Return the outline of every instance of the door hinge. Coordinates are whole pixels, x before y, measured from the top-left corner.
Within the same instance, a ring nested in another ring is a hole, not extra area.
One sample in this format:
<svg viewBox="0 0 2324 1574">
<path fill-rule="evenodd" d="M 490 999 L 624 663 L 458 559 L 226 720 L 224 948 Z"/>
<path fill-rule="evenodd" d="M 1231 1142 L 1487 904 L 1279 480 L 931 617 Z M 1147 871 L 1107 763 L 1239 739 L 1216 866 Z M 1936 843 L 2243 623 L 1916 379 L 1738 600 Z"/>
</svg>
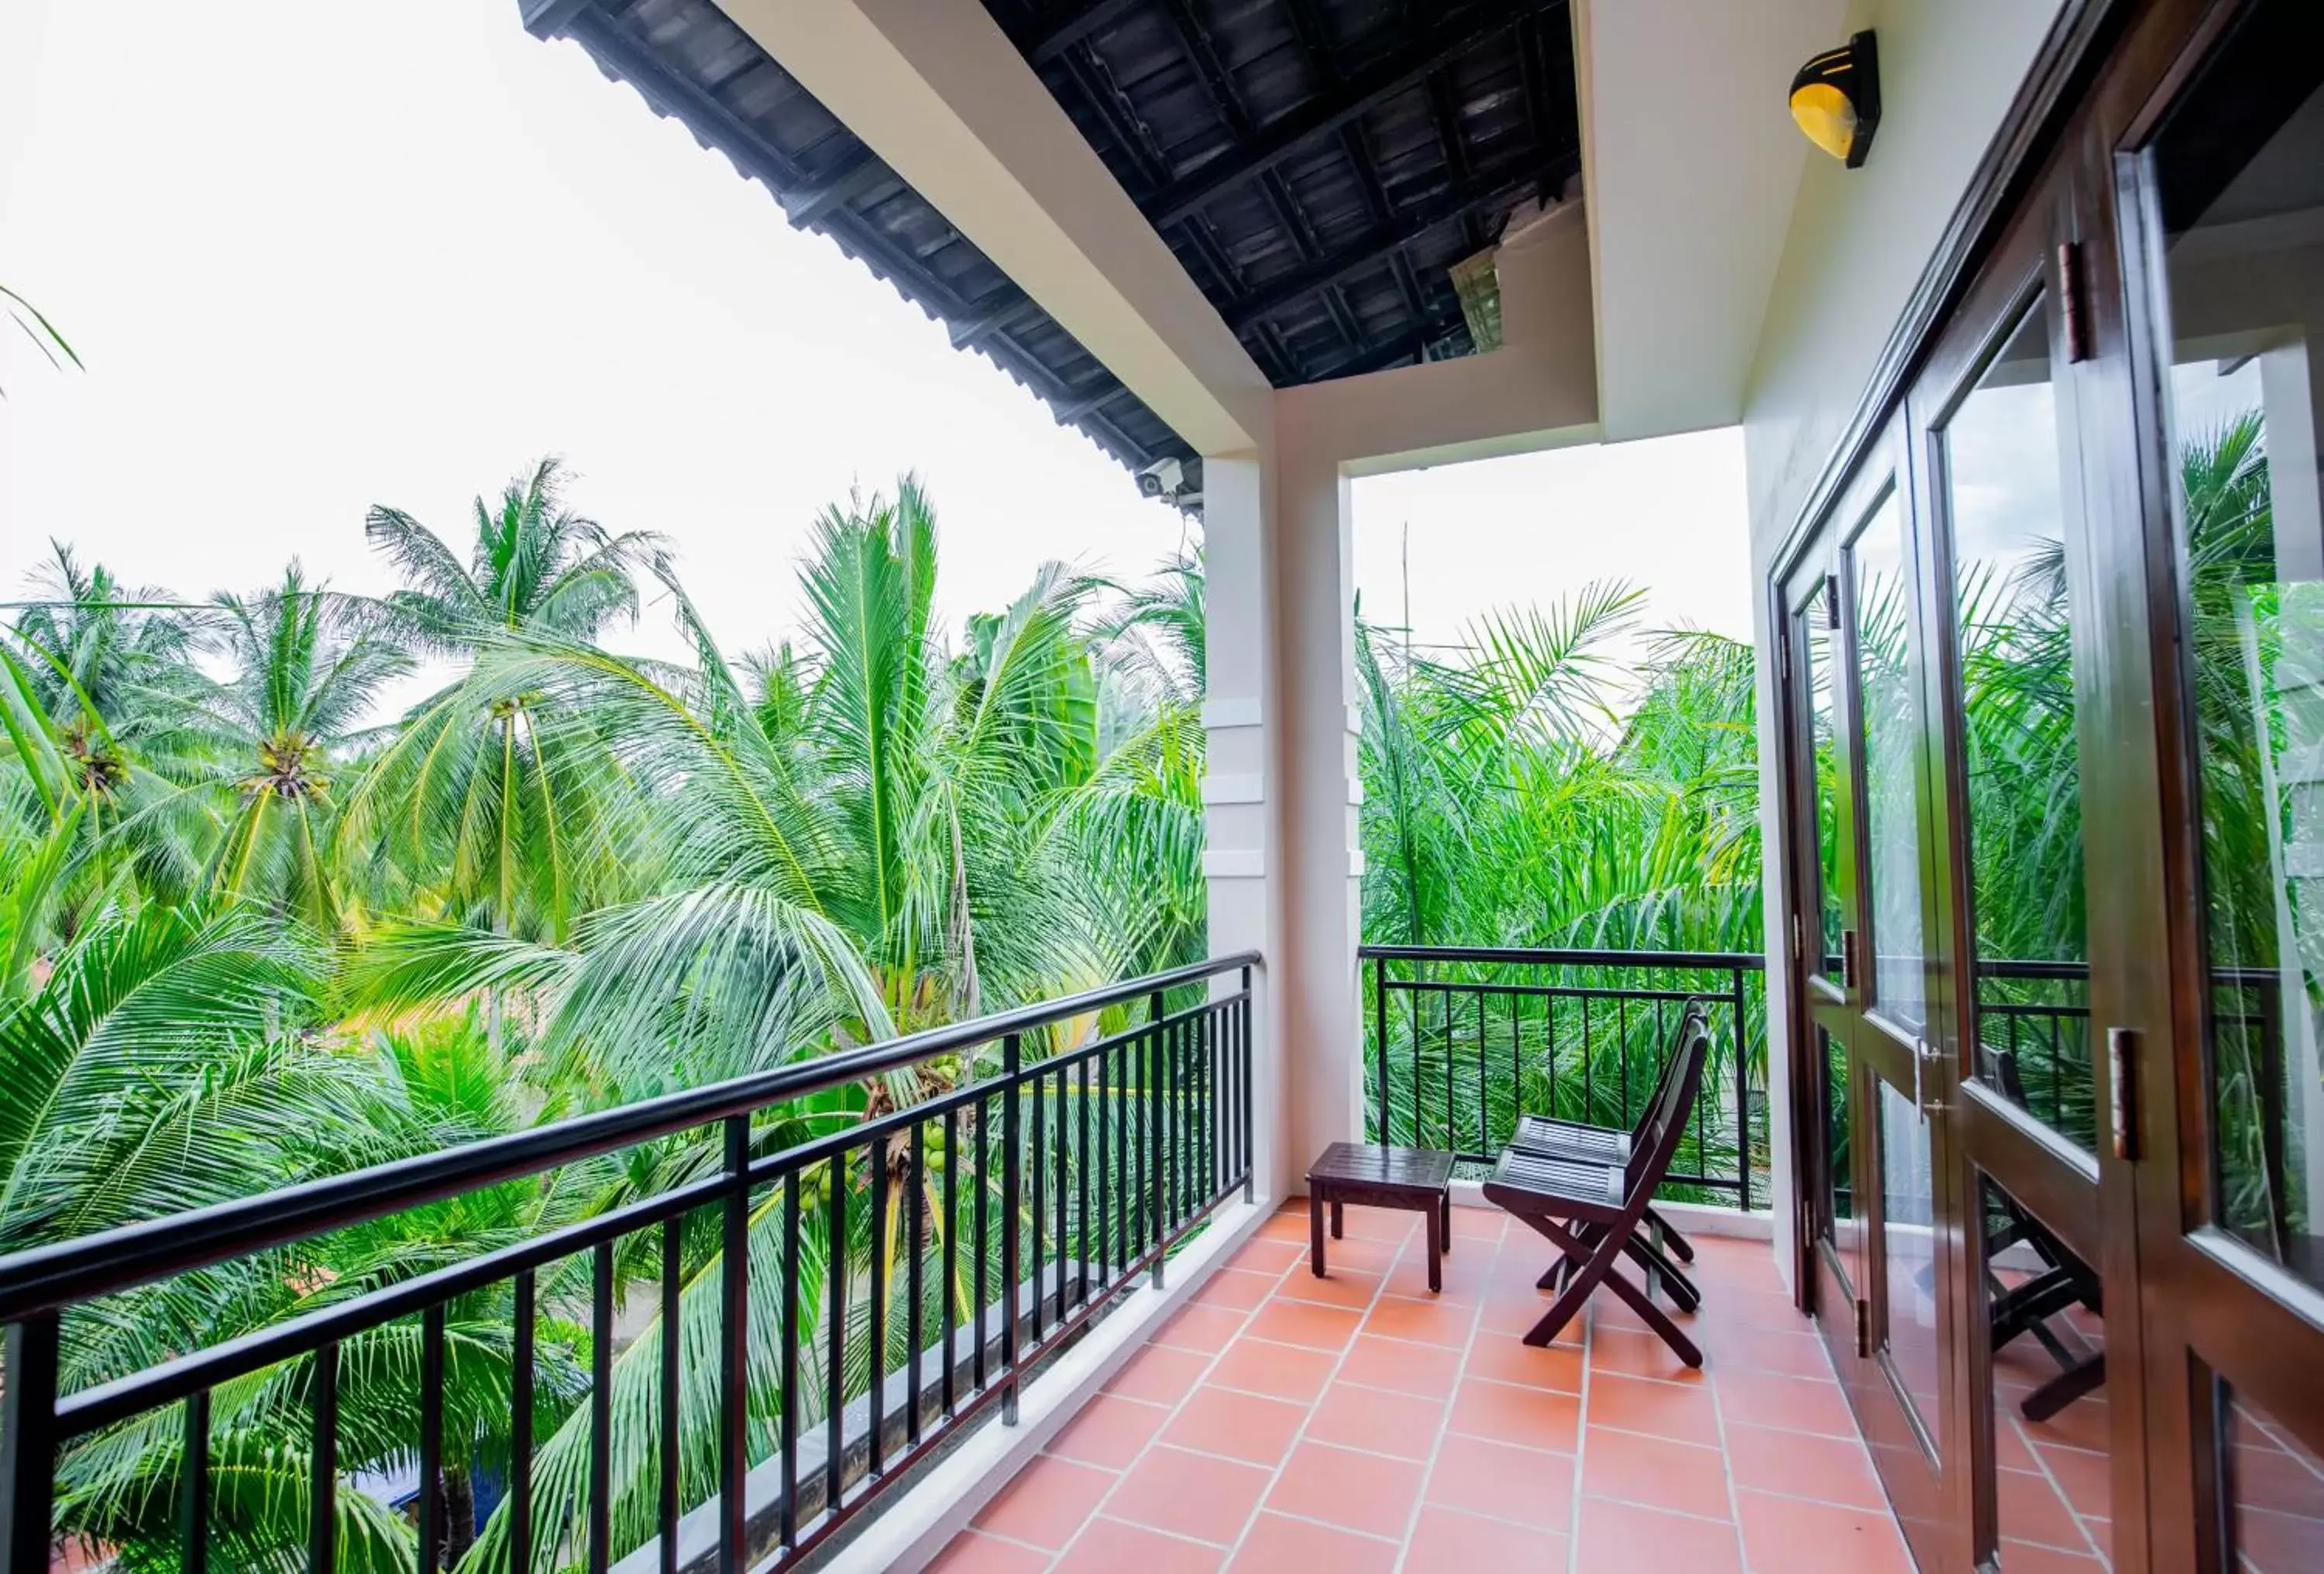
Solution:
<svg viewBox="0 0 2324 1574">
<path fill-rule="evenodd" d="M 1823 598 L 1826 625 L 1829 630 L 1836 631 L 1840 628 L 1840 585 L 1838 575 L 1827 575 L 1824 579 Z"/>
<path fill-rule="evenodd" d="M 1872 1355 L 1870 1306 L 1868 1299 L 1858 1297 L 1853 1303 L 1854 1332 L 1857 1356 L 1860 1358 L 1868 1358 Z"/>
<path fill-rule="evenodd" d="M 2119 1160 L 2134 1160 L 2136 1156 L 2133 1065 L 2137 1034 L 2132 1029 L 2116 1026 L 2107 1028 L 2107 1040 L 2110 1088 L 2109 1108 L 2113 1154 Z"/>
<path fill-rule="evenodd" d="M 2081 246 L 2078 242 L 2061 242 L 2057 248 L 2061 337 L 2068 364 L 2079 363 L 2089 357 L 2088 313 L 2081 263 Z"/>
<path fill-rule="evenodd" d="M 1858 986 L 1858 931 L 1852 928 L 1845 928 L 1840 933 L 1841 946 L 1840 952 L 1841 982 L 1844 990 L 1854 990 Z"/>
</svg>

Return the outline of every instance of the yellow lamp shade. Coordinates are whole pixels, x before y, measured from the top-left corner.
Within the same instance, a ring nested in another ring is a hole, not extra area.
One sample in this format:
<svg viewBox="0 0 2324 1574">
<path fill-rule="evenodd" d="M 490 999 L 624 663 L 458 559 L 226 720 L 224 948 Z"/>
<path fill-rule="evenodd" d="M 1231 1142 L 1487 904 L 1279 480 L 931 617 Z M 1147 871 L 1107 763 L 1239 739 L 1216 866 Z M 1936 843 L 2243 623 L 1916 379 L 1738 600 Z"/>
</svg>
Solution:
<svg viewBox="0 0 2324 1574">
<path fill-rule="evenodd" d="M 1798 70 L 1792 84 L 1789 103 L 1792 117 L 1812 143 L 1853 169 L 1863 164 L 1879 119 L 1879 97 L 1874 35 L 1868 31 L 1858 33 L 1848 45 L 1814 57 Z"/>
<path fill-rule="evenodd" d="M 1857 135 L 1858 122 L 1854 104 L 1838 87 L 1828 82 L 1812 82 L 1792 92 L 1790 106 L 1794 119 L 1812 143 L 1835 158 L 1847 161 Z"/>
</svg>

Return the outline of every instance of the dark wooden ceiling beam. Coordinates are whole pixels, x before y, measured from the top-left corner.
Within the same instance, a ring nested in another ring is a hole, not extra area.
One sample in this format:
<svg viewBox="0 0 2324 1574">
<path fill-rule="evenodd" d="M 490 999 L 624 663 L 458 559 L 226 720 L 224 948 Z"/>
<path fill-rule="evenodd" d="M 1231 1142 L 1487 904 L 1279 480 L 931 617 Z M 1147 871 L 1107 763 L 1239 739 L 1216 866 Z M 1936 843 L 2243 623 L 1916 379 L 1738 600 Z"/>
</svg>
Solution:
<svg viewBox="0 0 2324 1574">
<path fill-rule="evenodd" d="M 1538 19 L 1528 19 L 1517 29 L 1516 42 L 1529 133 L 1536 146 L 1548 141 L 1548 101 L 1543 79 L 1539 35 L 1541 25 Z"/>
<path fill-rule="evenodd" d="M 1102 30 L 1115 24 L 1147 4 L 1148 0 L 1098 0 L 1071 20 L 1029 41 L 1019 39 L 1019 45 L 1029 62 L 1037 68 L 1057 58 L 1066 50 Z"/>
<path fill-rule="evenodd" d="M 779 194 L 778 200 L 788 222 L 796 227 L 807 228 L 817 225 L 825 216 L 882 183 L 896 179 L 884 163 L 860 143 L 844 165 L 821 184 Z"/>
<path fill-rule="evenodd" d="M 1160 0 L 1161 15 L 1231 138 L 1239 144 L 1249 142 L 1256 128 L 1225 64 L 1220 58 L 1207 29 L 1192 14 L 1186 0 Z M 1312 260 L 1317 252 L 1312 229 L 1276 170 L 1269 169 L 1259 174 L 1262 193 L 1277 225 L 1304 260 Z"/>
<path fill-rule="evenodd" d="M 1350 120 L 1340 127 L 1336 136 L 1365 206 L 1368 220 L 1376 231 L 1393 223 L 1393 209 L 1381 181 L 1361 117 Z M 1285 0 L 1286 14 L 1302 52 L 1316 79 L 1319 92 L 1330 94 L 1341 87 L 1341 73 L 1332 53 L 1327 29 L 1313 0 Z M 1416 323 L 1425 318 L 1425 300 L 1407 257 L 1400 247 L 1391 249 L 1387 259 L 1406 313 Z M 1336 288 L 1327 292 L 1327 303 L 1346 311 L 1345 295 Z"/>
<path fill-rule="evenodd" d="M 1343 282 L 1358 272 L 1382 263 L 1437 226 L 1458 221 L 1489 207 L 1527 184 L 1545 188 L 1579 166 L 1578 150 L 1540 161 L 1528 156 L 1520 162 L 1499 164 L 1478 172 L 1464 183 L 1445 189 L 1388 224 L 1310 264 L 1259 288 L 1224 313 L 1230 327 L 1237 331 L 1314 293 Z"/>
<path fill-rule="evenodd" d="M 1470 161 L 1458 108 L 1452 98 L 1452 86 L 1441 73 L 1429 77 L 1426 85 L 1432 119 L 1451 182 L 1460 184 L 1470 174 Z"/>
<path fill-rule="evenodd" d="M 1271 322 L 1260 322 L 1255 326 L 1254 334 L 1273 363 L 1271 376 L 1276 386 L 1291 386 L 1305 380 L 1302 363 L 1289 349 L 1279 330 Z"/>
<path fill-rule="evenodd" d="M 1149 128 L 1114 78 L 1110 68 L 1093 49 L 1071 48 L 1061 54 L 1062 64 L 1088 105 L 1139 172 L 1142 183 L 1156 184 L 1167 179 L 1171 166 Z"/>
<path fill-rule="evenodd" d="M 1457 329 L 1461 323 L 1457 316 L 1452 319 L 1428 322 L 1422 327 L 1366 351 L 1326 365 L 1314 374 L 1313 382 L 1363 374 L 1393 367 L 1404 362 L 1425 360 L 1429 346 Z"/>
<path fill-rule="evenodd" d="M 1025 327 L 1041 310 L 1029 298 L 1011 288 L 966 308 L 957 318 L 948 318 L 950 340 L 954 349 L 968 348 L 991 334 L 1014 332 Z"/>
<path fill-rule="evenodd" d="M 1407 254 L 1401 245 L 1390 247 L 1387 260 L 1408 312 L 1416 322 L 1427 316 L 1425 298 Z"/>
<path fill-rule="evenodd" d="M 1160 0 L 1160 9 L 1166 23 L 1230 133 L 1239 144 L 1249 143 L 1257 129 L 1226 65 L 1218 53 L 1209 31 L 1192 14 L 1187 0 Z M 1303 263 L 1314 263 L 1321 251 L 1311 224 L 1277 170 L 1268 168 L 1259 174 L 1259 188 L 1278 228 L 1283 232 Z M 1368 341 L 1343 294 L 1334 284 L 1322 290 L 1328 317 L 1351 350 L 1360 349 Z M 1198 213 L 1190 221 L 1201 222 L 1203 216 Z"/>
<path fill-rule="evenodd" d="M 1416 28 L 1411 41 L 1361 71 L 1343 79 L 1338 90 L 1320 97 L 1259 129 L 1240 146 L 1148 196 L 1139 207 L 1157 227 L 1168 225 L 1256 177 L 1382 103 L 1415 87 L 1440 67 L 1526 18 L 1563 5 L 1566 0 L 1497 0 L 1493 3 L 1462 6 Z"/>
</svg>

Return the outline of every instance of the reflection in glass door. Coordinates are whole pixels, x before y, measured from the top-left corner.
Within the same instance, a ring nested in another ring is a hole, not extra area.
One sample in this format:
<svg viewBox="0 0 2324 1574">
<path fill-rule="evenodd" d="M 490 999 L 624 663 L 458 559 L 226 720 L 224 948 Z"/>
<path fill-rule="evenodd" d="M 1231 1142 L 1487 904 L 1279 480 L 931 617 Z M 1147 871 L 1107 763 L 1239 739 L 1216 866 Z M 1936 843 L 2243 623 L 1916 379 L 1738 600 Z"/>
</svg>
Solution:
<svg viewBox="0 0 2324 1574">
<path fill-rule="evenodd" d="M 1812 850 L 1812 862 L 1803 870 L 1805 912 L 1794 917 L 1807 974 L 1821 1152 L 1814 1165 L 1811 1233 L 1839 1278 L 1840 1299 L 1852 1306 L 1863 1283 L 1854 1182 L 1853 1106 L 1844 1008 L 1847 990 L 1842 952 L 1848 902 L 1843 843 L 1852 816 L 1846 814 L 1846 769 L 1839 716 L 1844 686 L 1836 667 L 1840 616 L 1840 582 L 1818 563 L 1793 599 L 1789 622 L 1792 648 L 1800 652 L 1803 668 L 1792 676 L 1806 725 L 1796 775 L 1805 787 L 1801 808 L 1809 818 L 1799 842 Z M 1852 1350 L 1854 1335 L 1850 1312 L 1841 1346 Z"/>
<path fill-rule="evenodd" d="M 1973 1074 L 2007 1102 L 2087 1152 L 2096 1153 L 2098 1121 L 2089 1027 L 2089 969 L 2080 788 L 2060 426 L 2051 362 L 2051 313 L 2046 291 L 2006 323 L 2000 347 L 1940 432 L 1945 520 L 1950 549 L 1973 979 Z"/>
<path fill-rule="evenodd" d="M 2178 595 L 2176 642 L 2157 701 L 2179 717 L 2171 774 L 2192 787 L 2192 814 L 2158 813 L 2156 824 L 2197 897 L 2172 938 L 2181 1022 L 2200 1025 L 2153 1063 L 2179 1094 L 2140 1200 L 2142 1272 L 2173 1284 L 2146 1339 L 2150 1387 L 2164 1407 L 2148 1436 L 2158 1486 L 2156 1561 L 2216 1571 L 2324 1568 L 2324 1502 L 2309 1463 L 2324 1452 L 2324 1388 L 2314 1378 L 2324 1338 L 2324 63 L 2314 0 L 2255 0 L 2232 9 L 2137 155 L 2122 166 L 2152 326 L 2141 380 L 2163 394 L 2151 444 L 2171 526 L 2161 557 Z"/>
<path fill-rule="evenodd" d="M 1849 547 L 1854 663 L 1858 676 L 1859 711 L 1854 750 L 1862 763 L 1864 911 L 1868 923 L 1869 989 L 1861 1031 L 1868 1065 L 1877 1079 L 1877 1248 L 1882 1265 L 1877 1347 L 1932 1457 L 1941 1428 L 1935 1171 L 1922 1088 L 1922 1033 L 1927 1022 L 1920 791 L 1922 717 L 1910 646 L 1911 564 L 1901 492 L 1891 484 Z"/>
</svg>

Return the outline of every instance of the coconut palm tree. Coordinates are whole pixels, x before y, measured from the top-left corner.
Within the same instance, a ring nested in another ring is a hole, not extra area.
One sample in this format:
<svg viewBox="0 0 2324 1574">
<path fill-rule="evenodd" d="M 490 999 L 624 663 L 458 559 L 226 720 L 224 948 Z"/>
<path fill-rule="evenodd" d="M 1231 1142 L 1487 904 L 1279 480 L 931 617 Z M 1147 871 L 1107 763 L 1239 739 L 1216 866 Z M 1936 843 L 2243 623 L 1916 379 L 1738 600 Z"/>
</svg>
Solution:
<svg viewBox="0 0 2324 1574">
<path fill-rule="evenodd" d="M 102 565 L 86 573 L 61 544 L 34 578 L 35 595 L 11 627 L 0 628 L 0 717 L 18 790 L 39 806 L 41 841 L 57 856 L 42 865 L 42 880 L 17 882 L 18 897 L 39 898 L 14 934 L 26 945 L 49 943 L 69 935 L 126 879 L 165 900 L 181 900 L 198 886 L 205 830 L 199 816 L 178 803 L 169 772 L 183 764 L 177 718 L 203 682 L 190 663 L 191 634 L 185 610 L 162 590 L 124 591 Z"/>
<path fill-rule="evenodd" d="M 203 642 L 230 667 L 224 681 L 203 684 L 179 710 L 186 767 L 179 778 L 181 797 L 199 798 L 218 824 L 206 870 L 208 887 L 223 899 L 256 901 L 328 934 L 341 925 L 337 882 L 329 857 L 337 801 L 333 787 L 346 750 L 360 742 L 372 708 L 384 686 L 410 668 L 410 656 L 393 640 L 374 605 L 311 584 L 294 560 L 278 585 L 248 597 L 221 593 L 202 618 Z"/>
<path fill-rule="evenodd" d="M 341 841 L 396 907 L 425 901 L 448 916 L 504 932 L 562 940 L 579 914 L 641 888 L 642 865 L 651 863 L 642 814 L 610 738 L 576 721 L 544 731 L 537 713 L 546 695 L 497 690 L 486 700 L 463 679 L 454 681 L 413 710 L 350 795 Z M 615 535 L 564 506 L 565 472 L 549 457 L 505 487 L 495 503 L 475 499 L 473 548 L 465 565 L 442 538 L 399 509 L 374 506 L 365 530 L 407 583 L 383 600 L 392 625 L 415 650 L 468 660 L 493 640 L 527 635 L 586 646 L 638 614 L 637 570 L 663 556 L 660 538 L 640 531 Z"/>
</svg>

